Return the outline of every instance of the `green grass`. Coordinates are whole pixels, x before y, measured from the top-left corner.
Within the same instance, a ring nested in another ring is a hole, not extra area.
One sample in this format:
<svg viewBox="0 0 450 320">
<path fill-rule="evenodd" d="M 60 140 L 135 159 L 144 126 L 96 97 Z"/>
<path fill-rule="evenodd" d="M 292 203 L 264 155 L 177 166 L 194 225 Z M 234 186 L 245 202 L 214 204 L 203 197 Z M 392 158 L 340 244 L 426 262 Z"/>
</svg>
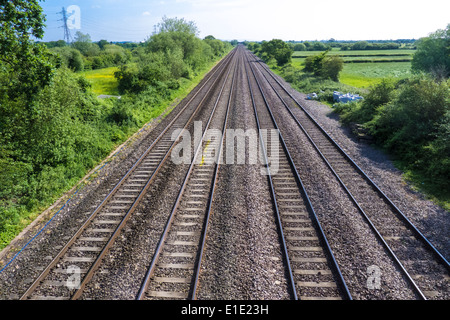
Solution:
<svg viewBox="0 0 450 320">
<path fill-rule="evenodd" d="M 358 88 L 366 88 L 379 82 L 384 78 L 404 79 L 411 75 L 411 62 L 390 62 L 388 63 L 367 63 L 345 64 L 344 68 L 340 74 L 340 82 Z"/>
<path fill-rule="evenodd" d="M 414 50 L 378 50 L 342 51 L 333 49 L 327 55 L 346 55 L 343 59 L 345 63 L 343 71 L 340 74 L 340 83 L 358 88 L 364 89 L 380 82 L 382 78 L 387 78 L 402 79 L 411 75 L 411 62 L 396 62 L 395 60 L 413 59 Z M 304 60 L 306 56 L 317 55 L 321 51 L 302 51 L 293 53 L 292 65 L 297 68 L 302 69 Z M 373 62 L 356 63 L 352 63 L 360 60 L 370 60 Z M 393 62 L 383 62 L 387 60 Z"/>
<path fill-rule="evenodd" d="M 117 80 L 114 76 L 114 73 L 119 70 L 118 67 L 111 67 L 107 68 L 100 69 L 81 72 L 79 73 L 90 81 L 92 85 L 92 92 L 97 95 L 119 95 L 118 88 L 118 84 Z"/>
</svg>

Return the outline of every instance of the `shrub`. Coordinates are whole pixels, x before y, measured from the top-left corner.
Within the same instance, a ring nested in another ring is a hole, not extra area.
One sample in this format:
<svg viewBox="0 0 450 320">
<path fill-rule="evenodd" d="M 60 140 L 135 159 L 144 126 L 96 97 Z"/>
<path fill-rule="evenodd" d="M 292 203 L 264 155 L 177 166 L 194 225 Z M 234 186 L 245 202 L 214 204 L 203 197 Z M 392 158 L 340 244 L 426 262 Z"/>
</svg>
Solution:
<svg viewBox="0 0 450 320">
<path fill-rule="evenodd" d="M 310 72 L 317 76 L 321 75 L 322 67 L 322 63 L 328 51 L 325 51 L 317 55 L 309 56 L 305 59 L 304 64 L 304 71 Z"/>
<path fill-rule="evenodd" d="M 334 81 L 338 81 L 339 79 L 339 73 L 343 70 L 344 62 L 342 58 L 335 56 L 330 56 L 332 57 L 327 57 L 323 59 L 321 68 L 320 73 L 321 76 L 327 79 L 330 79 Z"/>
<path fill-rule="evenodd" d="M 291 61 L 291 57 L 294 50 L 285 42 L 279 39 L 274 39 L 270 41 L 264 41 L 261 46 L 260 55 L 265 61 L 269 61 L 271 59 L 276 59 L 278 66 L 284 65 Z"/>
<path fill-rule="evenodd" d="M 439 30 L 427 37 L 420 39 L 417 44 L 417 50 L 413 57 L 412 64 L 412 69 L 416 71 L 422 71 L 432 73 L 436 78 L 441 79 L 446 78 L 450 76 L 450 23 L 445 30 Z"/>
<path fill-rule="evenodd" d="M 84 62 L 82 54 L 76 49 L 69 47 L 56 47 L 52 49 L 52 51 L 57 54 L 60 59 L 62 65 L 63 65 L 74 71 L 83 71 L 84 69 Z"/>
<path fill-rule="evenodd" d="M 293 50 L 296 51 L 306 51 L 306 46 L 302 43 L 298 43 L 294 45 Z"/>
</svg>

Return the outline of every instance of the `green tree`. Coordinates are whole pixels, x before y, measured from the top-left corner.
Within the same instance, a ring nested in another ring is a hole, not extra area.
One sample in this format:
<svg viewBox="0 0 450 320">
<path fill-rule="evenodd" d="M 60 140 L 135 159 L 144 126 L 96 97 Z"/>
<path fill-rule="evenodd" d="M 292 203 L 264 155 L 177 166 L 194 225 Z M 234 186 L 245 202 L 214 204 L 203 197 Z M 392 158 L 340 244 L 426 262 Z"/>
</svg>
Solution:
<svg viewBox="0 0 450 320">
<path fill-rule="evenodd" d="M 306 47 L 305 44 L 301 43 L 297 43 L 296 45 L 295 43 L 293 50 L 296 51 L 306 51 Z"/>
<path fill-rule="evenodd" d="M 110 43 L 106 40 L 101 40 L 97 43 L 101 50 L 103 50 L 105 46 L 109 44 Z"/>
<path fill-rule="evenodd" d="M 290 62 L 293 51 L 290 45 L 283 41 L 279 39 L 274 39 L 270 41 L 264 41 L 261 46 L 261 54 L 265 56 L 269 59 L 273 58 L 276 60 L 278 65 L 280 66 Z"/>
<path fill-rule="evenodd" d="M 328 51 L 325 51 L 321 53 L 316 55 L 310 56 L 307 57 L 304 62 L 304 70 L 308 72 L 315 73 L 313 74 L 317 76 L 321 75 L 322 67 L 322 63 L 325 58 Z"/>
<path fill-rule="evenodd" d="M 417 44 L 417 50 L 413 57 L 412 64 L 412 69 L 415 71 L 424 71 L 432 74 L 437 78 L 446 78 L 450 76 L 450 23 L 445 30 L 438 30 L 430 35 L 429 37 L 421 38 Z"/>
<path fill-rule="evenodd" d="M 179 19 L 180 18 L 167 18 L 165 15 L 162 19 L 162 22 L 158 23 L 155 27 L 157 33 L 175 32 L 179 32 L 185 34 L 191 34 L 197 37 L 199 31 L 194 21 L 187 21 L 183 18 Z"/>
<path fill-rule="evenodd" d="M 84 63 L 83 58 L 80 52 L 76 49 L 69 47 L 57 47 L 51 50 L 55 53 L 56 53 L 61 60 L 61 63 L 70 69 L 74 71 L 83 71 L 84 67 Z"/>
<path fill-rule="evenodd" d="M 80 51 L 84 56 L 88 56 L 91 57 L 99 54 L 100 52 L 100 47 L 95 43 L 93 43 L 89 34 L 84 34 L 79 31 L 77 31 L 74 38 L 75 41 L 72 43 L 72 47 Z"/>
<path fill-rule="evenodd" d="M 335 56 L 330 56 L 323 59 L 320 74 L 322 77 L 330 79 L 334 81 L 338 81 L 339 79 L 339 74 L 342 70 L 344 65 L 344 62 L 342 58 Z"/>
<path fill-rule="evenodd" d="M 45 19 L 37 0 L 12 0 L 12 1 L 0 1 L 0 99 L 4 98 L 15 99 L 24 95 L 29 99 L 41 89 L 50 82 L 54 71 L 51 62 L 52 55 L 44 45 L 35 43 L 30 37 L 41 39 L 44 34 L 44 23 Z"/>
</svg>

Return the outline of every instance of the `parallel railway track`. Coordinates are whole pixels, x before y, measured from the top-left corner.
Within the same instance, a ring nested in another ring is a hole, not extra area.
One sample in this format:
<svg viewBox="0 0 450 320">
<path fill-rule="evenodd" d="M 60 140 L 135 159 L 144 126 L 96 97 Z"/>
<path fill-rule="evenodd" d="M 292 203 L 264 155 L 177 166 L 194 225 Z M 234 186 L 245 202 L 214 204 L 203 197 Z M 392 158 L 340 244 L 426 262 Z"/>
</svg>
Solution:
<svg viewBox="0 0 450 320">
<path fill-rule="evenodd" d="M 268 177 L 282 244 L 286 261 L 293 298 L 304 300 L 335 300 L 352 298 L 323 231 L 309 199 L 308 194 L 298 174 L 297 169 L 291 157 L 281 133 L 279 134 L 280 144 L 274 142 L 268 134 L 264 145 L 279 144 L 278 153 L 276 173 L 272 174 L 270 170 L 270 165 L 267 150 L 264 150 L 265 159 L 268 169 Z M 248 81 L 252 102 L 259 131 L 264 130 L 280 130 L 272 114 L 270 105 L 265 96 L 260 83 L 247 57 L 246 77 Z"/>
<path fill-rule="evenodd" d="M 204 105 L 211 97 L 229 67 L 235 52 L 233 52 L 212 70 L 207 80 L 184 106 L 176 116 L 100 204 L 60 251 L 34 281 L 20 299 L 79 299 L 86 285 L 92 277 L 123 228 L 136 209 L 149 188 L 156 179 L 160 170 L 170 157 L 171 152 L 180 139 L 180 134 L 173 140 L 172 131 L 179 129 L 187 129 L 193 126 L 193 121 Z M 72 271 L 81 282 L 73 287 L 67 282 Z"/>
<path fill-rule="evenodd" d="M 220 160 L 223 155 L 229 114 L 236 111 L 236 100 L 242 99 L 251 104 L 263 158 L 261 181 L 266 178 L 276 224 L 272 229 L 278 231 L 283 266 L 290 297 L 296 300 L 351 300 L 360 284 L 347 277 L 349 267 L 338 259 L 336 244 L 343 247 L 348 245 L 330 237 L 337 233 L 329 232 L 327 222 L 320 221 L 325 212 L 314 207 L 320 197 L 312 200 L 310 187 L 303 179 L 303 166 L 297 155 L 302 152 L 293 137 L 302 136 L 315 157 L 327 171 L 326 175 L 333 176 L 339 188 L 339 197 L 352 206 L 350 210 L 359 214 L 373 237 L 377 239 L 383 252 L 407 285 L 413 296 L 422 299 L 449 299 L 449 262 L 394 203 L 319 124 L 271 71 L 256 57 L 242 47 L 238 47 L 219 63 L 180 105 L 170 122 L 104 198 L 71 234 L 60 249 L 32 280 L 20 299 L 84 299 L 83 294 L 132 216 L 141 208 L 146 196 L 160 181 L 171 178 L 171 172 L 166 172 L 172 153 L 182 138 L 181 130 L 193 131 L 196 121 L 202 121 L 202 140 L 192 148 L 193 154 L 189 164 L 183 164 L 177 172 L 184 180 L 177 188 L 167 207 L 161 215 L 167 224 L 159 226 L 153 254 L 145 264 L 146 272 L 138 273 L 142 280 L 135 298 L 140 300 L 165 299 L 197 299 L 200 277 L 208 235 L 211 212 L 214 212 L 214 198 L 219 179 Z M 222 130 L 221 139 L 208 136 L 208 129 Z M 70 286 L 72 275 L 77 275 L 79 280 L 77 287 Z M 245 92 L 245 99 L 239 95 L 237 88 Z M 342 219 L 336 213 L 331 219 Z M 346 234 L 345 242 L 352 237 Z M 313 188 L 325 188 L 320 184 Z M 267 136 L 261 133 L 268 129 Z M 325 207 L 334 205 L 328 202 Z"/>
<path fill-rule="evenodd" d="M 253 56 L 255 66 L 260 74 L 260 78 L 278 97 L 280 102 L 279 107 L 286 109 L 297 126 L 306 136 L 318 154 L 339 182 L 352 201 L 392 258 L 402 271 L 419 297 L 423 299 L 449 299 L 448 287 L 450 264 L 443 256 L 405 215 L 348 155 L 343 150 L 281 83 L 257 58 Z"/>
<path fill-rule="evenodd" d="M 220 159 L 223 148 L 223 139 L 208 140 L 206 129 L 220 129 L 223 133 L 226 128 L 228 116 L 234 93 L 236 73 L 238 63 L 235 58 L 233 70 L 229 69 L 225 81 L 215 102 L 213 110 L 207 123 L 201 141 L 196 149 L 183 183 L 149 267 L 138 295 L 138 300 L 151 299 L 195 299 L 201 264 L 216 183 Z M 219 152 L 216 154 L 209 154 L 206 149 L 212 149 Z M 229 84 L 229 88 L 224 87 Z M 222 124 L 219 128 L 220 121 Z"/>
</svg>

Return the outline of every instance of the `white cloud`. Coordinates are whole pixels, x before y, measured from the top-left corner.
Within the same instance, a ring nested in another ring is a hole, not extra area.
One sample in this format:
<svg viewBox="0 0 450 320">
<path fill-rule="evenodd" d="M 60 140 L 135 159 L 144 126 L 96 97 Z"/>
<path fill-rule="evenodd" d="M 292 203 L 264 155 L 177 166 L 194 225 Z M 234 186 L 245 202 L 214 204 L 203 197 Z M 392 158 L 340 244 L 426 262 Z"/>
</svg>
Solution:
<svg viewBox="0 0 450 320">
<path fill-rule="evenodd" d="M 148 11 L 146 11 L 141 14 L 144 16 L 149 16 L 152 14 Z"/>
</svg>

